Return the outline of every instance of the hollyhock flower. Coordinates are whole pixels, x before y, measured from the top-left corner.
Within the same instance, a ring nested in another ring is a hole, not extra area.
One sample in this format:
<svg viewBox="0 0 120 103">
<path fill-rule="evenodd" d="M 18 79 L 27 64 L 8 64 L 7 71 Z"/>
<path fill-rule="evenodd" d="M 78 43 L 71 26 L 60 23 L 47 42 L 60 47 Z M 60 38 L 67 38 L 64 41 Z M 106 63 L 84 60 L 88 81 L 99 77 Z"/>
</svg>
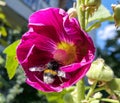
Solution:
<svg viewBox="0 0 120 103">
<path fill-rule="evenodd" d="M 64 10 L 57 8 L 46 8 L 48 9 L 43 9 L 38 11 L 34 13 L 30 16 L 28 25 L 29 29 L 22 37 L 21 42 L 18 46 L 17 49 L 17 57 L 25 72 L 27 77 L 26 82 L 31 86 L 39 90 L 47 92 L 60 92 L 64 88 L 72 85 L 85 76 L 86 72 L 88 71 L 92 61 L 93 61 L 95 49 L 92 41 L 90 37 L 82 30 L 81 29 L 79 24 L 76 18 L 69 18 L 69 16 Z"/>
</svg>

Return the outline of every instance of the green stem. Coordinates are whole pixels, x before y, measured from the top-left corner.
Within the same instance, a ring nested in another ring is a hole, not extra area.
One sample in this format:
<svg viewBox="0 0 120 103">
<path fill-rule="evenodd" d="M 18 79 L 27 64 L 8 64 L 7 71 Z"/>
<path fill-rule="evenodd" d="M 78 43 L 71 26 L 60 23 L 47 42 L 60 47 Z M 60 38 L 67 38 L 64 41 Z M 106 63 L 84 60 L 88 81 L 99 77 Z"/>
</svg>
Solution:
<svg viewBox="0 0 120 103">
<path fill-rule="evenodd" d="M 85 99 L 85 92 L 84 79 L 83 79 L 79 81 L 76 86 L 78 87 L 76 87 L 77 89 L 77 102 L 75 103 L 81 103 L 81 101 Z"/>
<path fill-rule="evenodd" d="M 78 0 L 76 1 L 77 5 L 76 8 L 77 12 L 78 20 L 82 29 L 85 30 L 85 9 L 84 11 L 85 0 Z M 84 79 L 80 80 L 77 84 L 76 89 L 77 87 L 77 102 L 75 103 L 81 103 L 81 101 L 85 99 L 85 90 Z"/>
<path fill-rule="evenodd" d="M 93 31 L 92 30 L 97 28 L 100 27 L 100 22 L 96 22 L 90 26 L 86 29 L 86 33 L 87 32 Z"/>
<path fill-rule="evenodd" d="M 85 5 L 83 4 L 85 4 L 85 0 L 81 0 L 81 4 Z"/>
<path fill-rule="evenodd" d="M 113 17 L 111 16 L 108 17 L 104 19 L 101 19 L 97 22 L 94 23 L 86 29 L 86 32 L 92 31 L 94 29 L 98 28 L 102 22 L 103 22 L 107 20 L 113 20 Z M 89 22 L 91 22 L 90 20 Z"/>
<path fill-rule="evenodd" d="M 96 87 L 97 82 L 96 80 L 92 86 L 91 86 L 89 91 L 86 97 L 86 100 L 90 99 L 89 98 L 94 92 L 95 87 Z"/>
<path fill-rule="evenodd" d="M 111 99 L 101 98 L 103 99 L 99 99 L 102 101 L 112 103 L 120 103 L 118 102 L 120 101 Z"/>
<path fill-rule="evenodd" d="M 106 89 L 105 88 L 104 86 L 102 87 L 97 88 L 93 91 L 95 92 L 98 92 Z"/>
<path fill-rule="evenodd" d="M 89 0 L 85 0 L 85 5 L 87 5 Z"/>
<path fill-rule="evenodd" d="M 89 9 L 86 11 L 85 17 L 86 15 L 85 25 L 87 26 L 88 25 L 89 13 L 90 12 Z"/>
<path fill-rule="evenodd" d="M 78 20 L 82 29 L 85 30 L 85 16 L 84 3 L 85 3 L 84 0 L 77 0 L 77 9 L 76 7 L 77 10 Z"/>
</svg>

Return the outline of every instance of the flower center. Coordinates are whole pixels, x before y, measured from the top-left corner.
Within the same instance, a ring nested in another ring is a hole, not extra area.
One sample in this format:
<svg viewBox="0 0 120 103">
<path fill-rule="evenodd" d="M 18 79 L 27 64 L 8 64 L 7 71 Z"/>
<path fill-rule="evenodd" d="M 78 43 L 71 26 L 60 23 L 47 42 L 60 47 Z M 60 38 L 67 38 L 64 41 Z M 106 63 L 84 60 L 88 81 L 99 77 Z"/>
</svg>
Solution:
<svg viewBox="0 0 120 103">
<path fill-rule="evenodd" d="M 65 65 L 66 65 L 70 64 L 76 60 L 76 47 L 73 43 L 69 42 L 62 42 L 57 44 L 57 48 L 54 53 L 53 56 L 54 59 L 64 64 Z"/>
</svg>

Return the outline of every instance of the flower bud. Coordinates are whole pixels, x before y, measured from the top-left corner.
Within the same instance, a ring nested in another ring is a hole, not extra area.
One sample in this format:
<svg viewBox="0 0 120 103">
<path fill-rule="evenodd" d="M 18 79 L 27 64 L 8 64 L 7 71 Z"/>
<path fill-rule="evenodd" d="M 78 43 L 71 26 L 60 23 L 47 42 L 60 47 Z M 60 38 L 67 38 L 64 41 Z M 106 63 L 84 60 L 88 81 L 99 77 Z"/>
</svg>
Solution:
<svg viewBox="0 0 120 103">
<path fill-rule="evenodd" d="M 93 97 L 94 98 L 101 98 L 103 96 L 101 92 L 98 92 L 94 94 Z"/>
<path fill-rule="evenodd" d="M 118 28 L 120 25 L 120 4 L 116 5 L 113 4 L 112 7 L 114 14 L 113 13 L 115 24 L 115 26 Z"/>
<path fill-rule="evenodd" d="M 6 2 L 2 1 L 0 1 L 0 6 L 5 6 L 6 4 Z"/>
<path fill-rule="evenodd" d="M 100 6 L 101 2 L 101 0 L 89 0 L 88 2 L 88 6 L 96 6 L 98 8 Z"/>
<path fill-rule="evenodd" d="M 70 18 L 75 17 L 77 17 L 77 13 L 76 8 L 72 7 L 74 8 L 70 8 L 67 12 Z"/>
<path fill-rule="evenodd" d="M 89 12 L 91 16 L 92 16 L 92 15 L 99 7 L 101 3 L 101 0 L 89 0 L 87 4 L 86 3 L 86 8 Z"/>
<path fill-rule="evenodd" d="M 73 100 L 71 94 L 67 93 L 66 95 L 65 93 L 64 99 L 64 103 L 73 103 Z"/>
<path fill-rule="evenodd" d="M 94 80 L 101 81 L 106 81 L 104 82 L 111 81 L 113 78 L 114 74 L 112 70 L 109 66 L 105 65 L 104 60 L 99 58 L 100 59 L 98 59 L 92 63 L 92 64 L 89 71 L 87 73 L 87 77 Z"/>
</svg>

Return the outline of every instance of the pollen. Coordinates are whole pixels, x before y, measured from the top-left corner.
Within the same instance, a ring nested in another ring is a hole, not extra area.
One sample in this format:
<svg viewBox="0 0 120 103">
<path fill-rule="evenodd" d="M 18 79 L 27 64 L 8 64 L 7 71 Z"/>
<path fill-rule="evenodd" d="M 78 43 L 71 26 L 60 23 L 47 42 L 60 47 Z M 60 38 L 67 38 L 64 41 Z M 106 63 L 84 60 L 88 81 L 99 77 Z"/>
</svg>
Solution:
<svg viewBox="0 0 120 103">
<path fill-rule="evenodd" d="M 57 48 L 53 55 L 55 56 L 53 58 L 58 61 L 59 61 L 65 65 L 67 65 L 73 63 L 76 59 L 76 45 L 75 47 L 74 43 L 68 42 L 62 42 L 57 44 Z"/>
</svg>

